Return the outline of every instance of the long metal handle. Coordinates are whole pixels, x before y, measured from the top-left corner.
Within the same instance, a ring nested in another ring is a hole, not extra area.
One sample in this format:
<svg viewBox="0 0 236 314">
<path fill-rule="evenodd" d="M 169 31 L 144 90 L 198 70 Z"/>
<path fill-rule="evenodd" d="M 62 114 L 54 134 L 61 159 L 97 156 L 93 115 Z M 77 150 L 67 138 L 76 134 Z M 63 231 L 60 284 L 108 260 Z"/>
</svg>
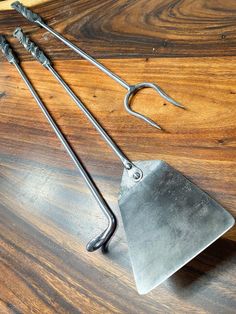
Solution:
<svg viewBox="0 0 236 314">
<path fill-rule="evenodd" d="M 107 75 L 118 83 L 123 87 L 127 89 L 128 90 L 130 90 L 130 85 L 122 79 L 116 74 L 111 71 L 98 61 L 84 51 L 82 49 L 75 45 L 63 36 L 53 29 L 46 24 L 41 20 L 42 21 L 38 21 L 38 24 L 42 27 L 48 31 L 70 48 L 73 50 L 85 59 L 94 65 Z"/>
<path fill-rule="evenodd" d="M 87 184 L 95 199 L 105 215 L 108 221 L 108 227 L 98 236 L 92 240 L 87 244 L 87 250 L 92 251 L 96 250 L 102 246 L 103 251 L 107 251 L 108 243 L 115 230 L 117 225 L 115 216 L 103 198 L 101 194 L 95 185 L 87 172 L 62 133 L 45 106 L 42 102 L 29 80 L 18 63 L 18 59 L 14 55 L 11 49 L 4 36 L 0 36 L 0 46 L 4 55 L 10 63 L 14 65 L 27 86 L 36 102 L 44 114 L 49 123 L 60 140 L 64 147 L 76 166 L 79 170 L 83 178 Z M 41 60 L 43 64 L 47 63 L 47 57 L 39 51 L 37 51 L 37 55 L 40 56 Z"/>
<path fill-rule="evenodd" d="M 128 172 L 129 176 L 133 177 L 134 181 L 139 181 L 142 177 L 142 171 L 131 162 L 118 147 L 116 144 L 106 132 L 90 112 L 81 101 L 74 93 L 62 78 L 55 70 L 52 66 L 49 60 L 45 55 L 38 47 L 38 46 L 29 39 L 29 37 L 24 34 L 21 28 L 17 28 L 13 34 L 20 42 L 33 56 L 37 60 L 50 71 L 53 75 L 63 87 L 73 100 L 93 125 L 103 138 L 106 142 L 112 149 L 119 158 Z"/>
<path fill-rule="evenodd" d="M 128 90 L 130 89 L 130 86 L 122 79 L 99 62 L 85 52 L 81 49 L 72 43 L 60 34 L 51 28 L 46 24 L 44 23 L 42 19 L 38 14 L 34 13 L 18 1 L 15 2 L 10 5 L 17 11 L 30 21 L 36 23 L 51 33 L 69 47 L 85 59 L 87 60 L 97 67 L 106 74 L 113 79 L 122 86 Z"/>
</svg>

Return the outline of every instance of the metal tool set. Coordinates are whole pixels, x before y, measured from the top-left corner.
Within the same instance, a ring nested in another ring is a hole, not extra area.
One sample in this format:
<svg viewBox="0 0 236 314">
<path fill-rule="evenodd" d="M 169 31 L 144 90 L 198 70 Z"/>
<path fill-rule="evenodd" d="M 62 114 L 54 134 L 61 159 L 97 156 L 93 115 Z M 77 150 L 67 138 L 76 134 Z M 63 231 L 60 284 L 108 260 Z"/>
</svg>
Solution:
<svg viewBox="0 0 236 314">
<path fill-rule="evenodd" d="M 121 181 L 120 193 L 118 201 L 128 244 L 130 257 L 136 284 L 139 293 L 144 294 L 150 291 L 174 273 L 218 238 L 234 225 L 234 220 L 231 214 L 204 192 L 164 161 L 158 160 L 138 161 L 134 162 L 129 160 L 81 101 L 70 88 L 53 67 L 50 61 L 40 49 L 23 32 L 21 28 L 17 28 L 13 34 L 19 41 L 58 81 L 121 161 L 124 167 L 124 171 Z M 0 46 L 8 61 L 14 65 L 29 89 L 32 95 L 77 167 L 103 212 L 108 220 L 108 225 L 104 232 L 89 242 L 87 246 L 87 251 L 94 251 L 101 247 L 103 251 L 107 250 L 108 244 L 116 229 L 116 217 L 105 201 L 97 188 L 42 102 L 22 69 L 18 60 L 14 55 L 5 38 L 0 36 Z M 146 82 L 134 85 L 129 85 L 122 79 L 43 22 L 42 18 L 25 7 L 18 1 L 11 5 L 15 9 L 30 21 L 35 23 L 44 28 L 84 58 L 92 63 L 122 86 L 128 90 L 124 100 L 125 108 L 130 114 L 142 119 L 156 128 L 161 129 L 155 122 L 139 113 L 134 111 L 130 107 L 132 96 L 143 88 L 153 88 L 165 99 L 174 105 L 184 109 L 184 107 L 166 94 L 158 85 Z"/>
</svg>

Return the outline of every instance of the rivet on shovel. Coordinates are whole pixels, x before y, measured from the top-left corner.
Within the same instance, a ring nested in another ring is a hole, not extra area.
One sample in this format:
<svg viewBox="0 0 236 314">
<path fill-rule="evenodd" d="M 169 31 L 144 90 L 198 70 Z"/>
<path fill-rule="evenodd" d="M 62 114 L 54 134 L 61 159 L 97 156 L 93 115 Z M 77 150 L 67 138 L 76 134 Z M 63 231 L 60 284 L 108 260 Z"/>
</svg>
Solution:
<svg viewBox="0 0 236 314">
<path fill-rule="evenodd" d="M 101 248 L 103 252 L 107 251 L 109 242 L 116 229 L 116 218 L 112 211 L 109 207 L 87 172 L 62 133 L 38 95 L 24 72 L 20 66 L 18 60 L 13 53 L 9 45 L 4 36 L 0 35 L 0 47 L 4 55 L 10 63 L 14 65 L 22 78 L 29 89 L 36 102 L 40 108 L 43 112 L 46 118 L 60 140 L 69 155 L 73 161 L 80 172 L 83 178 L 87 184 L 95 199 L 105 215 L 108 221 L 108 225 L 106 229 L 98 236 L 91 240 L 87 245 L 87 250 L 91 252 Z"/>
<path fill-rule="evenodd" d="M 92 57 L 85 52 L 60 34 L 47 25 L 38 14 L 34 13 L 18 1 L 15 2 L 10 5 L 17 11 L 30 21 L 37 24 L 47 30 L 66 45 L 72 49 L 82 57 L 90 62 L 118 83 L 123 87 L 127 89 L 128 91 L 124 99 L 124 105 L 127 112 L 136 117 L 145 121 L 149 124 L 156 128 L 161 129 L 161 127 L 155 122 L 149 118 L 133 110 L 130 106 L 132 97 L 139 91 L 144 88 L 151 88 L 155 90 L 160 96 L 175 106 L 180 108 L 185 109 L 185 107 L 166 94 L 159 86 L 153 83 L 148 82 L 144 82 L 134 85 L 130 85 L 118 76 Z"/>
<path fill-rule="evenodd" d="M 87 109 L 52 67 L 41 50 L 23 34 L 21 30 L 17 28 L 15 35 L 28 51 L 52 73 L 83 112 L 120 159 L 125 167 L 122 179 L 119 200 L 119 205 L 128 243 L 130 257 L 137 288 L 140 294 L 145 294 L 164 281 L 202 251 L 234 225 L 234 218 L 225 209 L 199 188 L 180 173 L 165 162 L 160 160 L 138 161 L 134 163 L 129 161 Z"/>
</svg>

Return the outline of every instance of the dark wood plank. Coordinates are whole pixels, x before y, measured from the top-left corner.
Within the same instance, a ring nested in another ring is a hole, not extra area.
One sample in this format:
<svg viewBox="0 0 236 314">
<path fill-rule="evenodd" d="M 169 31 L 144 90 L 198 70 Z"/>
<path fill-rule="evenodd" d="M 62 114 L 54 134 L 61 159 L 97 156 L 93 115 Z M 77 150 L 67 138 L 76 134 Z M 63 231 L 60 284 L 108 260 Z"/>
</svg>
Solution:
<svg viewBox="0 0 236 314">
<path fill-rule="evenodd" d="M 114 155 L 65 93 L 43 67 L 33 61 L 23 63 L 24 68 L 59 125 L 84 163 L 112 208 L 119 218 L 120 224 L 107 255 L 86 252 L 85 247 L 88 240 L 104 228 L 105 222 L 101 213 L 84 183 L 13 67 L 6 62 L 1 63 L 0 80 L 1 127 L 0 132 L 1 183 L 0 232 L 0 312 L 43 313 L 234 313 L 236 306 L 235 276 L 236 266 L 236 227 L 169 279 L 146 296 L 139 296 L 136 291 L 130 265 L 125 237 L 117 205 L 117 198 L 122 167 Z M 148 80 L 158 83 L 170 94 L 187 106 L 188 110 L 184 111 L 165 103 L 151 91 L 145 89 L 135 100 L 134 107 L 165 126 L 166 132 L 159 132 L 127 114 L 122 106 L 125 90 L 85 61 L 56 61 L 55 66 L 128 156 L 133 159 L 164 159 L 209 193 L 235 216 L 236 212 L 236 103 L 236 77 L 235 58 L 225 58 L 151 59 L 125 59 L 103 60 L 106 65 L 131 83 Z"/>
<path fill-rule="evenodd" d="M 55 0 L 43 2 L 34 7 L 32 2 L 33 9 L 43 17 L 45 21 L 81 47 L 96 57 L 104 58 L 111 57 L 161 57 L 165 56 L 172 57 L 179 56 L 183 57 L 200 56 L 236 56 L 236 50 L 236 2 L 232 0 L 200 0 L 196 1 L 184 0 L 180 1 L 172 0 L 133 0 L 129 1 L 125 0 L 116 1 L 108 0 L 91 1 L 87 0 Z M 46 51 L 52 58 L 69 59 L 78 59 L 77 55 L 55 39 L 48 33 L 27 21 L 16 12 L 3 10 L 0 14 L 0 22 L 1 32 L 11 35 L 16 26 L 23 26 L 25 31 L 29 32 L 33 37 Z M 29 60 L 30 56 L 14 41 L 15 46 L 24 60 Z"/>
</svg>

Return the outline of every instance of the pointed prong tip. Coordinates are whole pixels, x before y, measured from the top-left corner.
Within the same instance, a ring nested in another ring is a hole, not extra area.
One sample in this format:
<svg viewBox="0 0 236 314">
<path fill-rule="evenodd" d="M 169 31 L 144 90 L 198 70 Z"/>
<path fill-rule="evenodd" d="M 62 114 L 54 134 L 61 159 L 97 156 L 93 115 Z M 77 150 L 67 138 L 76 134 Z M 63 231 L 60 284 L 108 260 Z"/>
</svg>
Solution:
<svg viewBox="0 0 236 314">
<path fill-rule="evenodd" d="M 188 110 L 186 109 L 188 108 L 183 105 L 179 105 L 180 108 L 184 110 Z"/>
<path fill-rule="evenodd" d="M 156 124 L 155 125 L 154 127 L 162 131 L 163 131 L 163 128 Z"/>
<path fill-rule="evenodd" d="M 149 120 L 149 124 L 154 127 L 158 129 L 159 130 L 163 131 L 162 127 L 158 125 L 158 124 L 151 120 Z"/>
<path fill-rule="evenodd" d="M 173 100 L 171 103 L 175 106 L 185 110 L 187 110 L 187 108 L 183 105 L 178 102 Z"/>
</svg>

